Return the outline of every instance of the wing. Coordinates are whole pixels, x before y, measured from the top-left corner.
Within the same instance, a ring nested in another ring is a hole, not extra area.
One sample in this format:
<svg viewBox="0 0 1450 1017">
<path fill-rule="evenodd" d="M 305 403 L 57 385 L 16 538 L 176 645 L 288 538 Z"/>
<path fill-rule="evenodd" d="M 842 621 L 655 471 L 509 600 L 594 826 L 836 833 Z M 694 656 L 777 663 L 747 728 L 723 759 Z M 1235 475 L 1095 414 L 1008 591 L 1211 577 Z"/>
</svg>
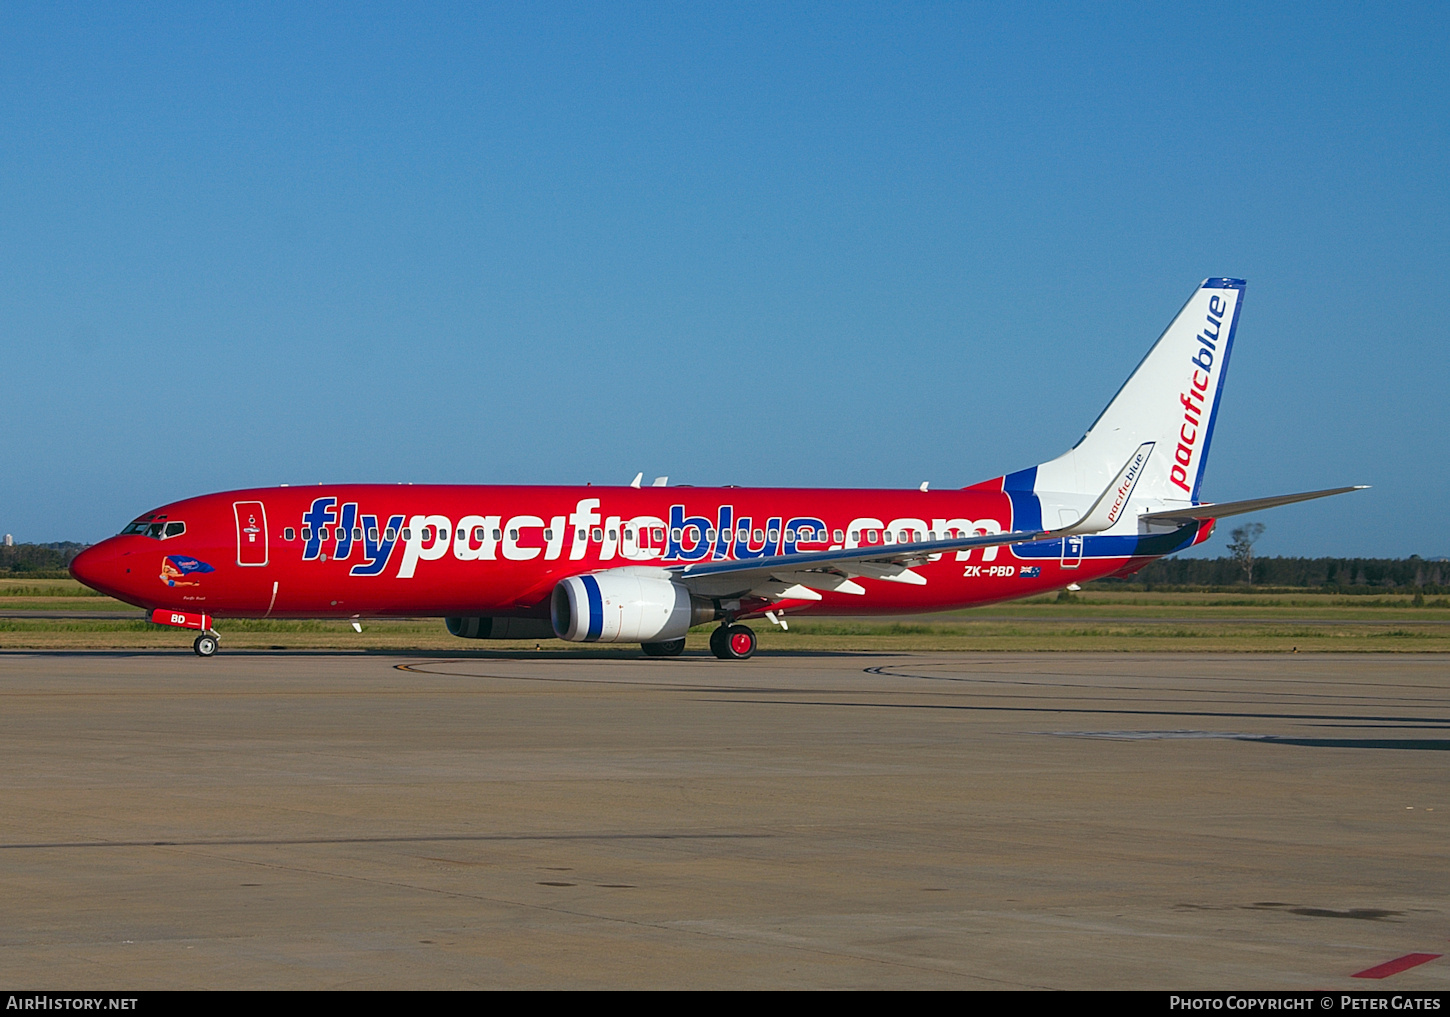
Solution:
<svg viewBox="0 0 1450 1017">
<path fill-rule="evenodd" d="M 911 569 L 928 561 L 934 556 L 948 552 L 1050 539 L 1056 535 L 1040 530 L 1007 533 L 791 554 L 744 560 L 725 560 L 675 566 L 667 569 L 673 579 L 700 596 L 732 598 L 750 595 L 773 600 L 791 599 L 822 600 L 819 590 L 862 595 L 866 590 L 851 580 L 862 577 L 924 586 L 926 579 Z"/>
<path fill-rule="evenodd" d="M 1154 446 L 1147 442 L 1136 451 L 1085 514 L 1074 523 L 1056 530 L 1022 531 L 930 541 L 888 544 L 740 560 L 713 561 L 669 568 L 673 578 L 700 596 L 718 598 L 757 597 L 767 600 L 822 600 L 821 590 L 860 595 L 867 591 L 853 580 L 860 577 L 924 586 L 927 580 L 911 569 L 943 553 L 1060 538 L 1065 535 L 1099 532 L 1112 526 Z M 1116 491 L 1121 497 L 1109 498 Z"/>
</svg>

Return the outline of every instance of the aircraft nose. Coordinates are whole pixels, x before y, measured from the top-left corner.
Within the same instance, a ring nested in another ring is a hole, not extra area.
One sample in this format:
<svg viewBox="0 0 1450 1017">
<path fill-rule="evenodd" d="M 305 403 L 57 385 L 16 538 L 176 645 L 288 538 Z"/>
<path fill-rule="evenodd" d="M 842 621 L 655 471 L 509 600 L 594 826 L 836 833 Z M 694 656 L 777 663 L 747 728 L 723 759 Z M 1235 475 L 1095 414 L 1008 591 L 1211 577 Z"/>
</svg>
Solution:
<svg viewBox="0 0 1450 1017">
<path fill-rule="evenodd" d="M 105 540 L 84 550 L 73 559 L 69 567 L 70 575 L 79 582 L 100 592 L 115 596 L 122 593 L 125 585 L 118 550 L 111 540 Z"/>
<path fill-rule="evenodd" d="M 99 545 L 93 545 L 79 553 L 71 562 L 69 566 L 69 570 L 71 577 L 83 584 L 94 588 L 101 572 L 101 554 Z"/>
</svg>

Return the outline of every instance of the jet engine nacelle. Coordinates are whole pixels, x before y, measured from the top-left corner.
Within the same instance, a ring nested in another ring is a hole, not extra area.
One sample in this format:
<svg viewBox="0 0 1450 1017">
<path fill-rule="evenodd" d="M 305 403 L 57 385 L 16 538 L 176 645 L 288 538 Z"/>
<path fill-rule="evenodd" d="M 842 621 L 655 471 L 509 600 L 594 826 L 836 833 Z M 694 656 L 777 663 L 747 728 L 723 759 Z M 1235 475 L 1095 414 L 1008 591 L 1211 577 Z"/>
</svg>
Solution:
<svg viewBox="0 0 1450 1017">
<path fill-rule="evenodd" d="M 572 641 L 629 642 L 665 642 L 684 637 L 691 626 L 714 620 L 716 613 L 713 602 L 692 596 L 686 588 L 668 578 L 669 573 L 661 569 L 625 567 L 605 572 L 574 576 L 560 581 L 554 589 L 551 601 L 551 616 L 554 632 L 559 638 Z"/>
<path fill-rule="evenodd" d="M 527 639 L 554 638 L 554 632 L 548 620 L 534 618 L 492 617 L 447 617 L 445 621 L 449 633 L 460 638 L 481 639 Z"/>
</svg>

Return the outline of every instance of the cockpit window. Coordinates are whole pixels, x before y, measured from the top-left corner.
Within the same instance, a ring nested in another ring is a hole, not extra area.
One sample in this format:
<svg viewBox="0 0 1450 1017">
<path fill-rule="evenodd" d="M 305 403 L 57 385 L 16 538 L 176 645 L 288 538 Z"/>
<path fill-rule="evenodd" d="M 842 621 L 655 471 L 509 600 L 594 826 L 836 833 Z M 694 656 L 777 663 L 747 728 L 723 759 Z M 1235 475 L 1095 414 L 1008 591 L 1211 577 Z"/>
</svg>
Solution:
<svg viewBox="0 0 1450 1017">
<path fill-rule="evenodd" d="M 122 535 L 142 535 L 160 540 L 182 535 L 186 528 L 184 521 L 173 521 L 167 522 L 163 516 L 160 520 L 149 519 L 137 520 L 123 529 Z"/>
</svg>

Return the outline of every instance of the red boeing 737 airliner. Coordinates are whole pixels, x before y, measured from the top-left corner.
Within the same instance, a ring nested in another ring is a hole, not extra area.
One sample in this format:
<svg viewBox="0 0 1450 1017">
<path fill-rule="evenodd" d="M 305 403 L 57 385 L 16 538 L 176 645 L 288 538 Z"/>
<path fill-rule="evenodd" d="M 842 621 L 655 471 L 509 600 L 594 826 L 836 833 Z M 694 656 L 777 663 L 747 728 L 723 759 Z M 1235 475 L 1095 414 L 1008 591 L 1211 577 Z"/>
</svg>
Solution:
<svg viewBox="0 0 1450 1017">
<path fill-rule="evenodd" d="M 724 660 L 750 657 L 756 636 L 742 621 L 763 616 L 783 625 L 787 615 L 871 615 L 927 612 L 1011 600 L 1138 569 L 1151 560 L 1206 541 L 1217 518 L 1353 490 L 1345 488 L 1218 504 L 1200 503 L 1199 490 L 1242 302 L 1244 281 L 1223 278 L 1204 281 L 1082 439 L 1058 459 L 958 490 L 910 491 L 645 487 L 600 487 L 333 485 L 256 489 L 201 496 L 162 506 L 75 558 L 73 577 L 96 590 L 150 610 L 154 622 L 200 631 L 193 648 L 204 657 L 217 651 L 216 619 L 440 616 L 460 638 L 555 638 L 573 641 L 640 642 L 648 655 L 678 655 L 690 626 L 719 621 L 710 648 Z"/>
</svg>

